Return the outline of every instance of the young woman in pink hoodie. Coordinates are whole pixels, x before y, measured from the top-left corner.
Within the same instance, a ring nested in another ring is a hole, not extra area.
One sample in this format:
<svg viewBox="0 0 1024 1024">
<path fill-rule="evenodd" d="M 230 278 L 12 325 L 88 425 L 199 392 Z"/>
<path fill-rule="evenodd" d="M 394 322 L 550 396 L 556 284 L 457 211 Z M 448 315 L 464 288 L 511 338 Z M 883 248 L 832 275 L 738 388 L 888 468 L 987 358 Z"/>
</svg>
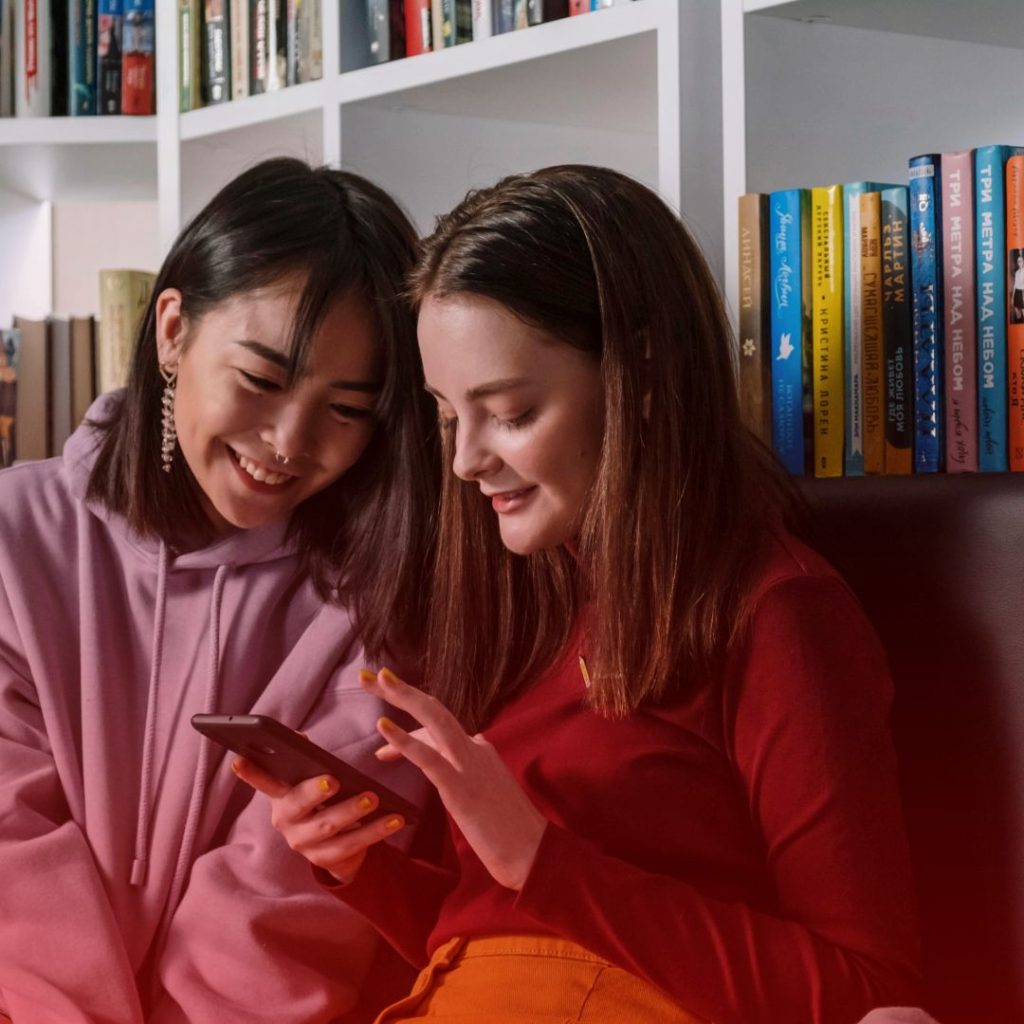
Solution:
<svg viewBox="0 0 1024 1024">
<path fill-rule="evenodd" d="M 190 728 L 194 712 L 261 713 L 278 717 L 353 763 L 371 761 L 380 702 L 357 685 L 355 669 L 369 658 L 418 649 L 436 498 L 436 417 L 423 390 L 412 316 L 400 292 L 415 253 L 415 231 L 390 196 L 356 176 L 281 158 L 258 165 L 224 187 L 182 232 L 165 260 L 140 328 L 127 391 L 100 397 L 59 458 L 17 466 L 0 476 L 0 1012 L 20 1024 L 319 1023 L 352 1011 L 376 942 L 367 924 L 331 896 L 310 889 L 307 867 L 273 834 L 266 813 L 231 773 L 228 756 Z M 416 800 L 422 787 L 404 771 L 385 770 L 382 779 Z"/>
</svg>

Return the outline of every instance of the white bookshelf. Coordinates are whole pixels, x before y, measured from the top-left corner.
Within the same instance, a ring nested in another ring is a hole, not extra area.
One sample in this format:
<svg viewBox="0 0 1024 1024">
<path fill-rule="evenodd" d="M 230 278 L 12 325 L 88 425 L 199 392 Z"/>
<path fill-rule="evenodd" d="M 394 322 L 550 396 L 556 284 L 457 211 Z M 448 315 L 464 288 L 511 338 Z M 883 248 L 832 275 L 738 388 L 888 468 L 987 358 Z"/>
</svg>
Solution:
<svg viewBox="0 0 1024 1024">
<path fill-rule="evenodd" d="M 715 96 L 720 88 L 718 0 L 647 0 L 383 65 L 369 66 L 360 46 L 366 41 L 359 0 L 324 0 L 324 77 L 321 81 L 182 114 L 178 113 L 176 4 L 162 1 L 157 5 L 157 116 L 150 118 L 28 119 L 0 121 L 0 222 L 4 229 L 7 255 L 0 258 L 0 320 L 41 307 L 54 292 L 53 204 L 139 200 L 157 205 L 158 253 L 165 252 L 185 221 L 239 170 L 268 155 L 289 154 L 338 165 L 366 174 L 394 193 L 424 230 L 471 187 L 488 184 L 505 174 L 560 162 L 599 162 L 622 169 L 655 187 L 689 221 L 720 268 L 722 255 L 721 125 Z M 115 260 L 104 236 L 90 240 L 95 268 Z M 31 266 L 13 274 L 16 251 L 19 262 L 28 246 Z M 29 296 L 26 276 L 39 282 Z"/>
<path fill-rule="evenodd" d="M 736 198 L 744 192 L 848 182 L 865 179 L 906 183 L 908 158 L 918 153 L 960 150 L 991 143 L 1016 143 L 1024 138 L 1024 104 L 1017 86 L 1024 60 L 1024 4 L 1017 0 L 797 0 L 721 0 L 723 88 L 722 92 L 725 283 L 731 306 L 736 309 Z"/>
</svg>

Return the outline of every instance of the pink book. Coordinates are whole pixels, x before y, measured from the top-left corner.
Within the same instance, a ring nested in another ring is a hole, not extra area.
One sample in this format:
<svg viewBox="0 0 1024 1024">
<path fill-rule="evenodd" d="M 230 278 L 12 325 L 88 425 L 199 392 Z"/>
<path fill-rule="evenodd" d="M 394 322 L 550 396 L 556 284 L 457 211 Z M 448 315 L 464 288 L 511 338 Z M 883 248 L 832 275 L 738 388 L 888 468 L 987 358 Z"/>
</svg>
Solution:
<svg viewBox="0 0 1024 1024">
<path fill-rule="evenodd" d="M 977 393 L 977 370 L 975 308 L 974 201 L 972 155 L 969 150 L 942 154 L 942 185 L 941 189 L 943 248 L 944 334 L 944 375 L 947 472 L 978 472 Z"/>
</svg>

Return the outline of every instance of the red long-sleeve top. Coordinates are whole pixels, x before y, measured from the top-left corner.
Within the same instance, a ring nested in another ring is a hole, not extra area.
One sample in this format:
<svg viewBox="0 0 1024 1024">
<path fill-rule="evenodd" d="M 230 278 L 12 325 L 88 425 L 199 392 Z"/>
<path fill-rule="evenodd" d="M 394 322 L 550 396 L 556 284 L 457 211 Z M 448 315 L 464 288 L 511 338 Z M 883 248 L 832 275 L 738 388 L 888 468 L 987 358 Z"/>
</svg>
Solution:
<svg viewBox="0 0 1024 1024">
<path fill-rule="evenodd" d="M 779 539 L 754 591 L 754 612 L 744 641 L 732 651 L 719 678 L 681 687 L 678 699 L 614 720 L 587 709 L 578 656 L 587 652 L 581 636 L 553 669 L 501 709 L 484 732 L 549 822 L 525 885 L 519 893 L 496 884 L 452 822 L 450 868 L 413 861 L 388 846 L 374 847 L 353 884 L 335 889 L 415 965 L 449 937 L 509 933 L 555 934 L 570 939 L 662 988 L 690 1012 L 720 1024 L 852 1024 L 873 1007 L 915 1000 L 917 943 L 913 895 L 889 726 L 891 682 L 878 640 L 854 597 L 824 560 L 785 535 Z"/>
</svg>

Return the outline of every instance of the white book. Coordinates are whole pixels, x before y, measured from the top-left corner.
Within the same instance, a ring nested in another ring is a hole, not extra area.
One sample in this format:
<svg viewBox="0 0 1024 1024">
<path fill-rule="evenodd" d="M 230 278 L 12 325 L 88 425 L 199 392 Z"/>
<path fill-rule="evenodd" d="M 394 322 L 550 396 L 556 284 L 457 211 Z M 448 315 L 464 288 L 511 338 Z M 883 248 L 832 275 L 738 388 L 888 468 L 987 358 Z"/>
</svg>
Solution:
<svg viewBox="0 0 1024 1024">
<path fill-rule="evenodd" d="M 15 4 L 15 114 L 19 117 L 32 117 L 49 116 L 51 112 L 50 17 L 50 0 L 12 0 Z"/>
<path fill-rule="evenodd" d="M 492 36 L 494 31 L 493 18 L 493 7 L 492 0 L 472 0 L 472 37 L 474 42 Z"/>
<path fill-rule="evenodd" d="M 231 99 L 246 98 L 249 94 L 249 9 L 248 0 L 230 0 L 229 15 L 230 23 Z"/>
<path fill-rule="evenodd" d="M 0 0 L 0 117 L 9 117 L 14 115 L 14 45 L 15 23 L 14 13 L 16 0 Z"/>
</svg>

